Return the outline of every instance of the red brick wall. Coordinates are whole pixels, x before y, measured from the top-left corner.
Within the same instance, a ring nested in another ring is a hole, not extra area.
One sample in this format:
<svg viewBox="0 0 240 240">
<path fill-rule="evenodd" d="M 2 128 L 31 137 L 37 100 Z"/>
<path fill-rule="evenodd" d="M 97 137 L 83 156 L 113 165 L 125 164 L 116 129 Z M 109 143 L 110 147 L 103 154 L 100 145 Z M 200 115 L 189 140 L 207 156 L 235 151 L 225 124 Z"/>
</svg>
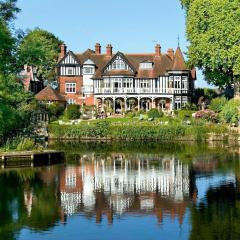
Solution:
<svg viewBox="0 0 240 240">
<path fill-rule="evenodd" d="M 89 106 L 94 105 L 94 95 L 89 95 L 88 97 L 86 94 L 85 99 L 85 104 Z"/>
<path fill-rule="evenodd" d="M 83 83 L 83 77 L 81 76 L 73 77 L 75 76 L 69 77 L 71 76 L 60 76 L 59 79 L 59 90 L 61 94 L 65 96 L 67 102 L 69 98 L 70 99 L 73 99 L 77 102 L 75 103 L 81 105 L 84 103 L 87 105 L 94 105 L 94 96 L 92 95 L 88 95 L 88 94 L 83 97 L 82 89 Z M 76 83 L 76 93 L 65 93 L 65 83 Z"/>
<path fill-rule="evenodd" d="M 82 104 L 82 97 L 83 97 L 81 89 L 82 89 L 83 81 L 83 80 L 82 76 L 76 76 L 78 77 L 70 76 L 60 76 L 59 79 L 59 90 L 61 94 L 65 96 L 65 97 L 68 102 L 68 99 L 74 99 L 76 102 L 76 104 Z M 65 83 L 76 83 L 76 93 L 65 93 Z"/>
</svg>

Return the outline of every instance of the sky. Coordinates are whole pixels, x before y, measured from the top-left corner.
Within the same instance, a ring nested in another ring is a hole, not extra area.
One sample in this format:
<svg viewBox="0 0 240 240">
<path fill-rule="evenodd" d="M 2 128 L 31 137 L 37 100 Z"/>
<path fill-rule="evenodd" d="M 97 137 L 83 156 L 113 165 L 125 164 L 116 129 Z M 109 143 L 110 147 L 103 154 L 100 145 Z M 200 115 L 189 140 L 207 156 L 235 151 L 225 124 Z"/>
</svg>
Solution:
<svg viewBox="0 0 240 240">
<path fill-rule="evenodd" d="M 179 37 L 179 44 L 183 52 L 187 52 L 188 43 L 185 34 L 185 15 L 184 11 L 181 7 L 180 0 L 84 0 L 22 0 L 18 0 L 18 7 L 22 10 L 15 22 L 15 26 L 24 30 L 31 29 L 38 27 L 53 33 L 59 38 L 64 41 L 69 50 L 76 52 L 82 52 L 89 48 L 94 49 L 95 43 L 99 42 L 102 47 L 102 51 L 105 51 L 105 47 L 109 42 L 113 47 L 113 51 L 118 51 L 132 53 L 147 53 L 154 52 L 154 47 L 156 43 L 161 43 L 163 53 L 169 48 L 177 49 Z M 198 72 L 198 79 L 195 83 L 195 87 L 205 87 L 209 85 L 204 81 L 200 70 Z"/>
</svg>

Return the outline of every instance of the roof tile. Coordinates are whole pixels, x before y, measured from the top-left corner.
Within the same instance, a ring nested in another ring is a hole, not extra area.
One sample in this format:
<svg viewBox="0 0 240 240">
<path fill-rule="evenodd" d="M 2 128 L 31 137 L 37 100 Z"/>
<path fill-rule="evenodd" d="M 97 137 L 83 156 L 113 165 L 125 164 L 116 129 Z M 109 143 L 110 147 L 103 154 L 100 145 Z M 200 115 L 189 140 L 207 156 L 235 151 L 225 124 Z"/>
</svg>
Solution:
<svg viewBox="0 0 240 240">
<path fill-rule="evenodd" d="M 48 86 L 46 87 L 38 93 L 35 97 L 38 101 L 66 101 L 65 98 L 50 86 Z"/>
</svg>

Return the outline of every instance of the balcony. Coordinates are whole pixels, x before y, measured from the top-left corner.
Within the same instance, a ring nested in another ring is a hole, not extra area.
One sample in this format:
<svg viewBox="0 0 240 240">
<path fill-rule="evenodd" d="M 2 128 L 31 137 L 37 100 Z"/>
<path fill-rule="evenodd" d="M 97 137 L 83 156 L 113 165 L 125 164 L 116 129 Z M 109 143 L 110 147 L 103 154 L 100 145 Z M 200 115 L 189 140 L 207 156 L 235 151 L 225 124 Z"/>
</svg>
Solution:
<svg viewBox="0 0 240 240">
<path fill-rule="evenodd" d="M 182 89 L 164 88 L 156 88 L 152 89 L 150 88 L 95 88 L 94 91 L 95 94 L 130 94 L 128 93 L 137 94 L 188 94 L 190 91 L 186 89 Z"/>
<path fill-rule="evenodd" d="M 93 93 L 93 86 L 89 85 L 90 86 L 86 85 L 83 87 L 82 88 L 82 92 L 85 93 Z"/>
</svg>

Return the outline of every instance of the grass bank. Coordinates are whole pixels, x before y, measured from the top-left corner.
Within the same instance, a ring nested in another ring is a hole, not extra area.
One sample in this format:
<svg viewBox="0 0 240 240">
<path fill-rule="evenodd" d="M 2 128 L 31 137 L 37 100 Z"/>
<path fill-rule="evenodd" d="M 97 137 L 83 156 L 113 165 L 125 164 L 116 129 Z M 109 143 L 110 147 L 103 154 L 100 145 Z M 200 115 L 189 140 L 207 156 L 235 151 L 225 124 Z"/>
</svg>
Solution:
<svg viewBox="0 0 240 240">
<path fill-rule="evenodd" d="M 59 125 L 55 123 L 49 125 L 49 138 L 52 139 L 110 139 L 133 140 L 168 140 L 174 141 L 191 140 L 195 141 L 216 140 L 228 140 L 229 136 L 233 138 L 238 138 L 238 136 L 231 131 L 224 125 L 211 124 L 199 125 L 185 125 L 181 123 L 168 124 L 156 122 L 115 122 L 107 121 L 101 120 L 103 121 L 81 123 L 77 125 Z"/>
</svg>

